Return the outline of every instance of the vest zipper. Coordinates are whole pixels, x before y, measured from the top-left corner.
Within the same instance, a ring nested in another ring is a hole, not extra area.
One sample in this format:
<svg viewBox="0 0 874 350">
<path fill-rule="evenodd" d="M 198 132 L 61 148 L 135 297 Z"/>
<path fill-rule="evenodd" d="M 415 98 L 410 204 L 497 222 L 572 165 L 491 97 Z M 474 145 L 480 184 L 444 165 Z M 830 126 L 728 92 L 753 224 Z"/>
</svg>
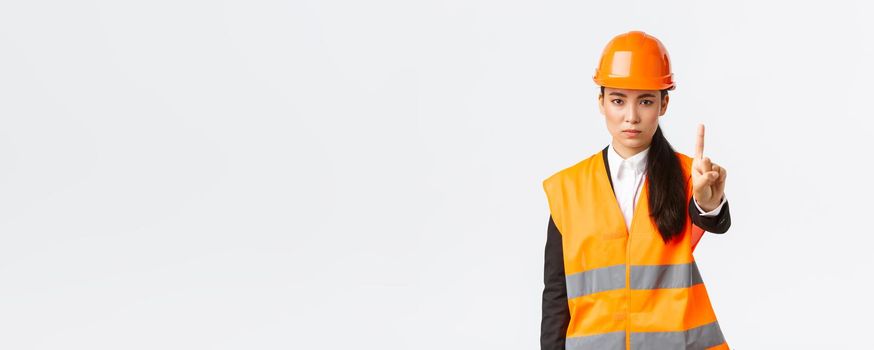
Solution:
<svg viewBox="0 0 874 350">
<path fill-rule="evenodd" d="M 632 230 L 629 228 L 628 235 L 626 251 L 626 277 L 625 275 L 626 283 L 626 348 L 630 350 L 630 339 L 631 335 L 630 330 L 630 287 L 630 268 L 631 270 L 630 260 L 631 234 Z M 634 224 L 634 219 L 632 220 L 631 228 Z"/>
<path fill-rule="evenodd" d="M 628 234 L 626 250 L 626 329 L 626 350 L 631 350 L 630 338 L 631 336 L 630 325 L 631 321 L 630 316 L 630 293 L 631 289 L 630 280 L 631 266 L 630 262 L 631 256 L 631 244 L 632 234 L 635 223 L 640 218 L 636 218 L 638 201 L 643 198 L 643 193 L 644 189 L 640 189 L 641 193 L 640 198 L 636 201 L 634 197 L 637 197 L 637 190 L 641 186 L 635 186 L 635 192 L 632 198 L 632 217 L 631 224 L 628 229 Z M 646 177 L 647 173 L 645 170 L 643 174 L 643 187 L 647 187 Z M 647 205 L 647 203 L 641 203 L 641 205 Z"/>
</svg>

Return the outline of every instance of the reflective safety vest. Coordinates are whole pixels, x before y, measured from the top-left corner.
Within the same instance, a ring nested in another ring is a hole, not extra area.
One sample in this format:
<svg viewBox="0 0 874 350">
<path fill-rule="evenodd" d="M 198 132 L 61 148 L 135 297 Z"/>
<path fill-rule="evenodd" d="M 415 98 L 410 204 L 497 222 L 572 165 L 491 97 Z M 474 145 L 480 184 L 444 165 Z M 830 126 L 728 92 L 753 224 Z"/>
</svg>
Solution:
<svg viewBox="0 0 874 350">
<path fill-rule="evenodd" d="M 566 335 L 566 349 L 629 350 L 728 349 L 692 253 L 697 242 L 695 228 L 687 214 L 684 232 L 665 245 L 654 221 L 650 217 L 648 202 L 648 178 L 644 183 L 638 202 L 635 206 L 632 222 L 628 229 L 610 183 L 609 174 L 602 153 L 598 153 L 543 180 L 552 219 L 562 235 L 564 264 L 570 320 Z M 686 204 L 691 200 L 692 190 L 690 173 L 692 158 L 676 151 L 686 179 Z"/>
</svg>

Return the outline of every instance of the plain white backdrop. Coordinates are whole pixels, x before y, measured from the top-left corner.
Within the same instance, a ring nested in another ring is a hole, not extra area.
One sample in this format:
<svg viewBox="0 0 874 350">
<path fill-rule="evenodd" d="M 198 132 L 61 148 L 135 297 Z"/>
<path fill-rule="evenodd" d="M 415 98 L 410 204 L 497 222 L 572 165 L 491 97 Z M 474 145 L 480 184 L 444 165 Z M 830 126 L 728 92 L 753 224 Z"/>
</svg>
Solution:
<svg viewBox="0 0 874 350">
<path fill-rule="evenodd" d="M 597 89 L 591 78 L 603 47 L 615 34 L 640 29 L 659 38 L 670 51 L 677 84 L 661 126 L 676 150 L 692 155 L 696 123 L 706 124 L 705 154 L 725 167 L 733 227 L 724 235 L 706 234 L 695 253 L 726 340 L 736 349 L 843 349 L 867 346 L 872 306 L 871 170 L 873 61 L 871 6 L 861 1 L 780 2 L 736 1 L 710 5 L 698 2 L 464 1 L 37 1 L 0 2 L 0 349 L 538 349 L 543 260 L 548 214 L 542 179 L 602 149 L 611 140 L 596 104 Z"/>
</svg>

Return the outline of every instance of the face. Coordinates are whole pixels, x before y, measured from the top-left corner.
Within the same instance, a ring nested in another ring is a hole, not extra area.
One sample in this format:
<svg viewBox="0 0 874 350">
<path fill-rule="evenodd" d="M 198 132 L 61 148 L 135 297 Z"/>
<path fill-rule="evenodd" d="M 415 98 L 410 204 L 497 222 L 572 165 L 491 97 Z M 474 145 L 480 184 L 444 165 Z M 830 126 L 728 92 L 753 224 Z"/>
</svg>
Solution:
<svg viewBox="0 0 874 350">
<path fill-rule="evenodd" d="M 642 90 L 618 89 L 606 87 L 603 95 L 599 95 L 599 107 L 601 114 L 605 116 L 607 127 L 613 138 L 613 146 L 624 158 L 642 151 L 648 147 L 657 128 L 659 117 L 665 113 L 669 98 L 667 94 L 662 101 L 660 90 Z"/>
</svg>

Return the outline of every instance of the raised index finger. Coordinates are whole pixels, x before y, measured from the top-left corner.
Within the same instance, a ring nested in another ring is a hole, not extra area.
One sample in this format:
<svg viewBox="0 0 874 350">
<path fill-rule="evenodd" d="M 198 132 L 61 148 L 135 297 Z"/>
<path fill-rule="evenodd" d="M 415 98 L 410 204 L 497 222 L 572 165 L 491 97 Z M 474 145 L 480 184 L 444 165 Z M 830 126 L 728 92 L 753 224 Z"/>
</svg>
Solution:
<svg viewBox="0 0 874 350">
<path fill-rule="evenodd" d="M 703 124 L 699 124 L 697 130 L 697 138 L 696 145 L 695 158 L 701 159 L 703 157 L 704 145 L 704 136 L 705 132 Z"/>
</svg>

